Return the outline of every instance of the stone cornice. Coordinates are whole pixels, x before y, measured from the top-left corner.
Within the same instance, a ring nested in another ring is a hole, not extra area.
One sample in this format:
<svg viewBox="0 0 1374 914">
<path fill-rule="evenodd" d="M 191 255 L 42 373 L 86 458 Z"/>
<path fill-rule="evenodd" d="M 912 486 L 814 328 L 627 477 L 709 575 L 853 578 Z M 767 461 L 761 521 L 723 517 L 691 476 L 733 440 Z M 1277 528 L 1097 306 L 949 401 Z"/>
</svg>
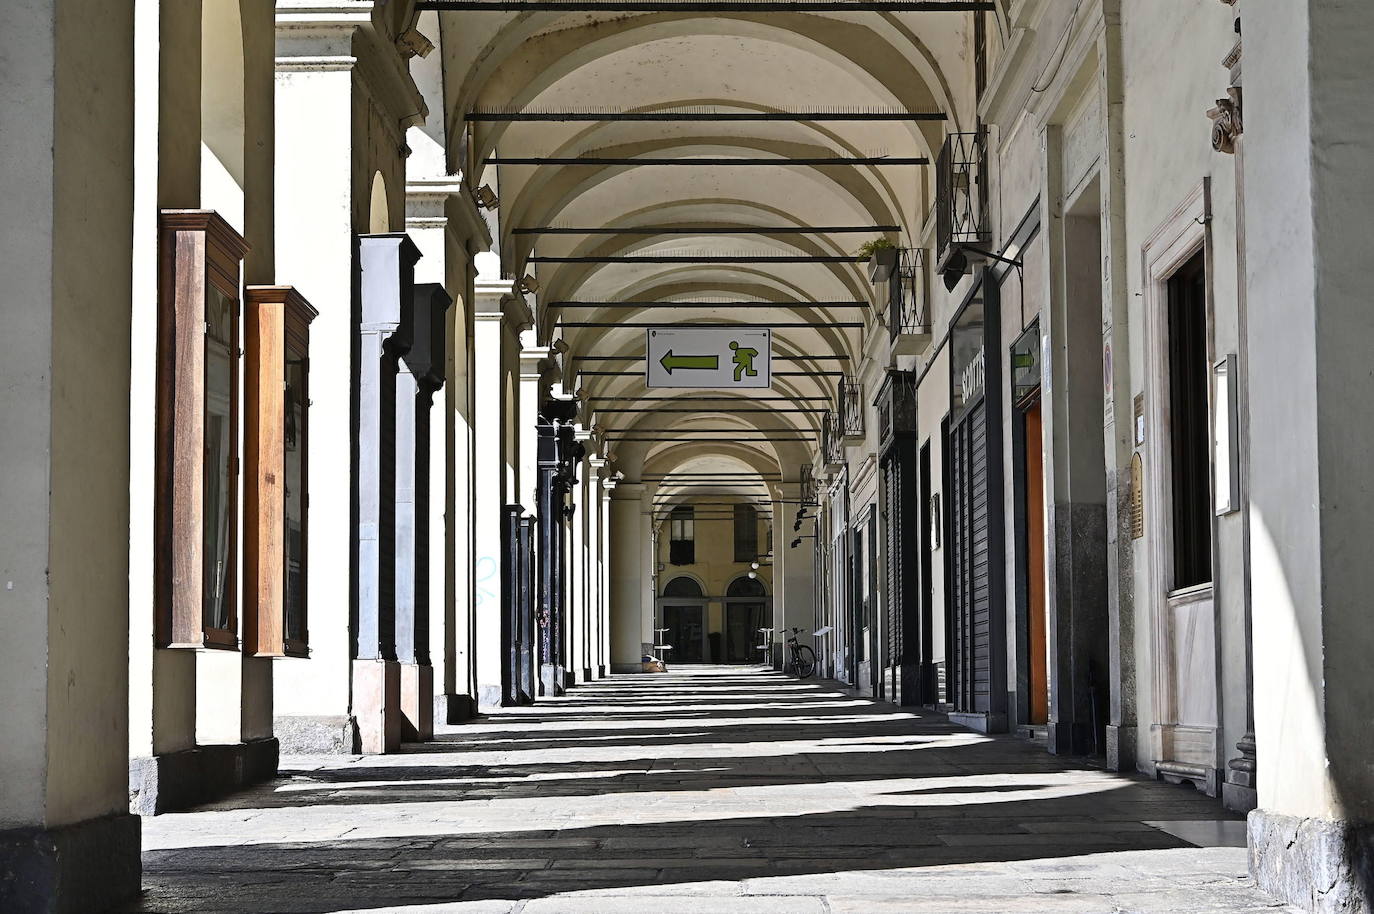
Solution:
<svg viewBox="0 0 1374 914">
<path fill-rule="evenodd" d="M 384 33 L 382 13 L 386 5 L 364 0 L 336 0 L 332 2 L 298 2 L 279 0 L 276 16 L 276 69 L 280 72 L 356 71 L 376 101 L 389 116 L 389 122 L 399 145 L 404 142 L 404 132 L 408 127 L 423 123 L 429 112 L 409 70 L 408 62 L 396 48 L 395 37 Z"/>
</svg>

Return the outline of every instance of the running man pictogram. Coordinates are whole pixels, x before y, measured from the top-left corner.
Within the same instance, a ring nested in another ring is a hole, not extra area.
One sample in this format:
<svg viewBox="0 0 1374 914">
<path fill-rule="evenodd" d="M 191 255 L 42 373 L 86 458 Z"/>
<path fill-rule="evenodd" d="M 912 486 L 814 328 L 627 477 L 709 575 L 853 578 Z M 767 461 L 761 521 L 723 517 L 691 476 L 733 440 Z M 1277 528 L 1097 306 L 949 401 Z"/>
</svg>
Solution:
<svg viewBox="0 0 1374 914">
<path fill-rule="evenodd" d="M 759 354 L 756 348 L 741 347 L 737 341 L 730 341 L 729 348 L 734 352 L 733 361 L 735 366 L 734 375 L 734 381 L 739 382 L 744 375 L 754 377 L 758 375 L 758 371 L 754 366 L 754 360 Z"/>
</svg>

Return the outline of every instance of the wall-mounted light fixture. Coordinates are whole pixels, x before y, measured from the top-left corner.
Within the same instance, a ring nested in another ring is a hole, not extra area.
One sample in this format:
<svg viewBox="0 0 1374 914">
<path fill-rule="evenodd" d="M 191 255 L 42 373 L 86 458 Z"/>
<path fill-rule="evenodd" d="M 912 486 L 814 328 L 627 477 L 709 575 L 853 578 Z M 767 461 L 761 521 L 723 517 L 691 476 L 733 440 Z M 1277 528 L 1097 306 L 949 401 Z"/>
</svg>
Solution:
<svg viewBox="0 0 1374 914">
<path fill-rule="evenodd" d="M 473 191 L 473 196 L 476 203 L 479 207 L 490 210 L 496 209 L 499 205 L 499 199 L 494 191 L 488 185 L 484 184 Z"/>
</svg>

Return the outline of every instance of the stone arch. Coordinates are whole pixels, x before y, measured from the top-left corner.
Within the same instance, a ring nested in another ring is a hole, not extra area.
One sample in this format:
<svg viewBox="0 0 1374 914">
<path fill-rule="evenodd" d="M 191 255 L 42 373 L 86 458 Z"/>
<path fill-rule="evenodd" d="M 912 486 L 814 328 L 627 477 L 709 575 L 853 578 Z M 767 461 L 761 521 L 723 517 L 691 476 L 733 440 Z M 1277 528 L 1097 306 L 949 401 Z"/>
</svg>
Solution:
<svg viewBox="0 0 1374 914">
<path fill-rule="evenodd" d="M 245 154 L 245 75 L 243 29 L 239 0 L 202 0 L 201 10 L 200 171 L 202 208 L 215 210 L 240 233 L 245 232 L 244 201 L 246 181 Z"/>
</svg>

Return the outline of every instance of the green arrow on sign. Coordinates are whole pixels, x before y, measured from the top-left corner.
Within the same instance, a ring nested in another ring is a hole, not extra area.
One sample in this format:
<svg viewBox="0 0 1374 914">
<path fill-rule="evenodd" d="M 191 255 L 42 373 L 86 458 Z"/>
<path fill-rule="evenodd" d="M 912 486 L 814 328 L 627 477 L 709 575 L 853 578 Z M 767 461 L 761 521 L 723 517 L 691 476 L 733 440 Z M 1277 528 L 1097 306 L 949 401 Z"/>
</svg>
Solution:
<svg viewBox="0 0 1374 914">
<path fill-rule="evenodd" d="M 717 370 L 719 366 L 719 357 L 714 355 L 675 355 L 670 348 L 661 359 L 660 364 L 670 376 L 675 369 L 709 370 Z"/>
</svg>

